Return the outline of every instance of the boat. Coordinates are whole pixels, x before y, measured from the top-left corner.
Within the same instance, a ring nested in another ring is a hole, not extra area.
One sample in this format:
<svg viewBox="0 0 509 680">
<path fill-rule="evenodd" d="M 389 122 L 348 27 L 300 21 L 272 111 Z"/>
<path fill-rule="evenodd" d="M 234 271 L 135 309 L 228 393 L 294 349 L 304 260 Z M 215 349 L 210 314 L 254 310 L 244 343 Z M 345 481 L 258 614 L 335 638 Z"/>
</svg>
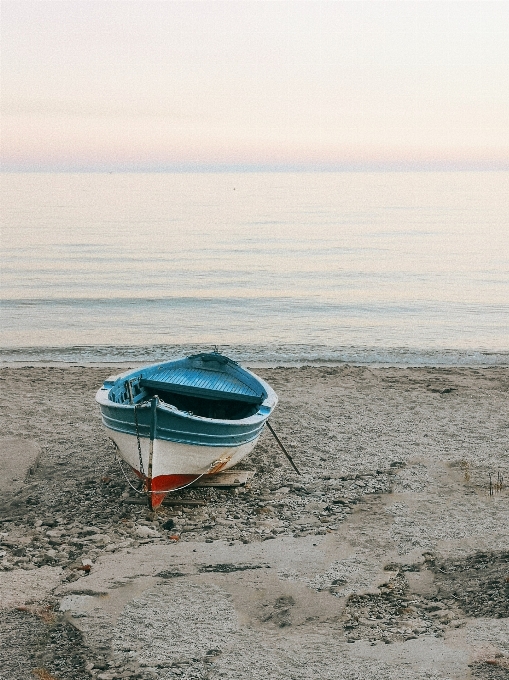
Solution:
<svg viewBox="0 0 509 680">
<path fill-rule="evenodd" d="M 190 485 L 204 476 L 214 475 L 235 465 L 253 450 L 278 400 L 276 393 L 265 381 L 226 356 L 214 351 L 154 364 L 107 379 L 97 393 L 96 398 L 101 410 L 102 421 L 118 450 L 119 455 L 142 481 L 152 509 L 157 509 L 167 493 Z"/>
</svg>

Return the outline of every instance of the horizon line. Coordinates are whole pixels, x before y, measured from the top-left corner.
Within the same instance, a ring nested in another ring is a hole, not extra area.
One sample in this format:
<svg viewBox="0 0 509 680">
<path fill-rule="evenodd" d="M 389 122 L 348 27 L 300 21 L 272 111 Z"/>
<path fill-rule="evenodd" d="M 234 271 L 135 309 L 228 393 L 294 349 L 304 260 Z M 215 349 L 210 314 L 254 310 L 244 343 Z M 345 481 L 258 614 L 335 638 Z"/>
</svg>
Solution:
<svg viewBox="0 0 509 680">
<path fill-rule="evenodd" d="M 380 172 L 509 172 L 509 162 L 507 163 L 466 165 L 462 164 L 398 164 L 392 165 L 386 164 L 359 166 L 355 165 L 349 166 L 323 167 L 283 166 L 205 165 L 201 166 L 125 167 L 100 166 L 96 167 L 77 166 L 57 167 L 0 167 L 0 174 L 60 173 L 134 174 L 189 174 L 268 173 L 309 173 L 324 174 L 329 173 Z"/>
</svg>

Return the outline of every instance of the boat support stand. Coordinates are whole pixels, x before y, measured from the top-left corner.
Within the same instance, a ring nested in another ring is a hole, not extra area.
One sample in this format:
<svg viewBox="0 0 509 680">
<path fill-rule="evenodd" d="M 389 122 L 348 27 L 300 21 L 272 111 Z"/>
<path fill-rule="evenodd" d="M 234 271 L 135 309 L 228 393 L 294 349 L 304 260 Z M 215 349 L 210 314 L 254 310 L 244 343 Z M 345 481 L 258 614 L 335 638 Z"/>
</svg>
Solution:
<svg viewBox="0 0 509 680">
<path fill-rule="evenodd" d="M 268 420 L 267 421 L 267 426 L 274 437 L 277 443 L 289 461 L 295 471 L 300 475 L 301 474 L 290 455 L 287 451 L 275 432 Z"/>
</svg>

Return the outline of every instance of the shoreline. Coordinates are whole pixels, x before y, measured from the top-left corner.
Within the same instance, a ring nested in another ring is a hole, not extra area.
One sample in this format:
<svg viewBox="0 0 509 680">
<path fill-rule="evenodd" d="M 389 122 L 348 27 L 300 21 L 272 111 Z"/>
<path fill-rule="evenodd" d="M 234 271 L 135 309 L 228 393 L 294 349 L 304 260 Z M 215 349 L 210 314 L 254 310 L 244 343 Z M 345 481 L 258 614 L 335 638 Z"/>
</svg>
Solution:
<svg viewBox="0 0 509 680">
<path fill-rule="evenodd" d="M 286 344 L 276 345 L 269 343 L 265 345 L 220 345 L 221 353 L 243 365 L 255 368 L 329 367 L 348 365 L 380 368 L 403 367 L 420 368 L 450 368 L 455 367 L 480 368 L 498 366 L 509 367 L 509 347 L 494 349 L 475 347 L 459 349 L 443 347 L 439 348 L 359 346 L 306 344 Z M 180 345 L 96 345 L 13 347 L 0 347 L 0 367 L 31 366 L 101 366 L 136 367 L 158 363 L 172 359 L 214 350 L 214 345 L 185 343 Z"/>
<path fill-rule="evenodd" d="M 386 369 L 420 369 L 425 370 L 456 369 L 481 370 L 490 369 L 509 369 L 509 362 L 496 364 L 488 363 L 484 364 L 480 363 L 465 364 L 451 363 L 424 364 L 416 363 L 341 361 L 304 361 L 300 362 L 239 360 L 238 363 L 250 369 L 305 368 L 325 368 L 330 367 L 337 368 L 346 367 Z M 50 368 L 54 367 L 63 368 L 98 368 L 107 367 L 124 369 L 137 368 L 165 361 L 164 358 L 152 361 L 123 361 L 115 362 L 110 360 L 100 361 L 43 361 L 29 360 L 0 362 L 0 369 L 13 368 Z"/>
</svg>

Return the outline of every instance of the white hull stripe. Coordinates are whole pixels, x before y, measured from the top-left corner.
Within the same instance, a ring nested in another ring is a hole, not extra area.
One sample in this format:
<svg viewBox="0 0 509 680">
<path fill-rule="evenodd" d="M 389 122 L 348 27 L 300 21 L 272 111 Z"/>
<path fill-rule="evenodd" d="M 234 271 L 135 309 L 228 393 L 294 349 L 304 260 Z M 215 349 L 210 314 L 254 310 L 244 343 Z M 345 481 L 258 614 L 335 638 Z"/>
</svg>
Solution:
<svg viewBox="0 0 509 680">
<path fill-rule="evenodd" d="M 230 447 L 194 445 L 165 440 L 155 439 L 153 443 L 152 472 L 152 478 L 164 475 L 201 475 L 206 474 L 219 465 L 223 469 L 228 469 L 236 464 L 253 450 L 257 442 L 258 436 L 251 441 L 237 446 Z M 109 430 L 109 435 L 116 444 L 123 460 L 136 470 L 141 472 L 140 468 L 137 437 L 120 432 Z M 150 441 L 146 438 L 140 438 L 140 442 L 144 473 L 147 474 L 149 461 L 149 449 Z"/>
</svg>

